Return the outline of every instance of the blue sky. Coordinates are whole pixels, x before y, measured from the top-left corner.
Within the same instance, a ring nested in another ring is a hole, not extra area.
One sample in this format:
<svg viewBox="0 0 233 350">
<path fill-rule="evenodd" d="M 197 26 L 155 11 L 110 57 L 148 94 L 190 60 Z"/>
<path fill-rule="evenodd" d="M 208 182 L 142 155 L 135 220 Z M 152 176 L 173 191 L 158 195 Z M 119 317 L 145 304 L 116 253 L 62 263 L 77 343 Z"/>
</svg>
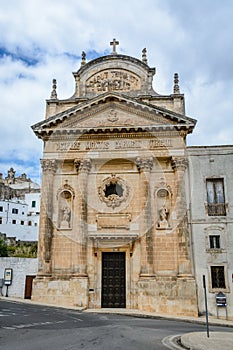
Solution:
<svg viewBox="0 0 233 350">
<path fill-rule="evenodd" d="M 232 44 L 233 32 L 233 0 L 163 0 L 144 0 L 144 2 L 119 0 L 87 0 L 83 1 L 73 0 L 0 0 L 0 69 L 1 125 L 0 172 L 6 175 L 8 169 L 13 165 L 18 175 L 25 172 L 35 181 L 40 181 L 40 159 L 42 155 L 42 141 L 37 139 L 30 126 L 44 119 L 45 102 L 50 96 L 53 78 L 57 79 L 58 98 L 68 98 L 74 93 L 74 81 L 72 72 L 80 68 L 81 52 L 85 50 L 88 60 L 112 52 L 109 43 L 115 36 L 120 42 L 117 52 L 140 58 L 142 49 L 147 48 L 149 65 L 156 68 L 157 73 L 154 79 L 154 90 L 161 94 L 172 94 L 173 76 L 175 72 L 179 73 L 181 92 L 185 94 L 187 115 L 198 120 L 194 133 L 188 137 L 188 145 L 233 144 L 233 48 Z"/>
</svg>

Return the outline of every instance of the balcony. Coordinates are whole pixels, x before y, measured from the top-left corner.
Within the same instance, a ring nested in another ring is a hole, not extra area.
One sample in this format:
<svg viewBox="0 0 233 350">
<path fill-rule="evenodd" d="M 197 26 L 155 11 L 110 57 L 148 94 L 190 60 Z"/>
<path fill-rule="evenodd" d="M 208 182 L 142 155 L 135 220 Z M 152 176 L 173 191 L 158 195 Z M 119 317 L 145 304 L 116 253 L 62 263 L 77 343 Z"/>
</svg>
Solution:
<svg viewBox="0 0 233 350">
<path fill-rule="evenodd" d="M 226 216 L 226 207 L 225 203 L 208 203 L 207 205 L 208 215 L 211 216 Z"/>
</svg>

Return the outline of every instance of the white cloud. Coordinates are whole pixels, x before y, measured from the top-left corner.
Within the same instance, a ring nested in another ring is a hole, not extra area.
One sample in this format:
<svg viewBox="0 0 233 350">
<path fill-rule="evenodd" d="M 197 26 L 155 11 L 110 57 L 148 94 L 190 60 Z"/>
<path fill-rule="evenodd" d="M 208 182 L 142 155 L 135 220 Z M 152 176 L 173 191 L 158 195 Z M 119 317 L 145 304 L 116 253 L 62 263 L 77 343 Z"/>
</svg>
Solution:
<svg viewBox="0 0 233 350">
<path fill-rule="evenodd" d="M 93 51 L 103 54 L 110 52 L 109 42 L 115 36 L 120 42 L 118 52 L 140 58 L 142 48 L 147 47 L 149 64 L 158 68 L 154 81 L 154 87 L 157 92 L 163 94 L 172 94 L 173 78 L 174 71 L 180 74 L 180 88 L 186 97 L 186 111 L 189 116 L 198 119 L 196 131 L 189 139 L 188 144 L 222 144 L 233 143 L 232 136 L 233 123 L 232 119 L 233 107 L 232 99 L 233 83 L 233 51 L 231 43 L 233 28 L 231 17 L 233 6 L 232 0 L 216 1 L 212 0 L 192 1 L 183 0 L 173 1 L 146 0 L 142 2 L 119 0 L 87 0 L 83 1 L 71 0 L 0 0 L 1 9 L 0 16 L 0 67 L 1 125 L 0 134 L 2 146 L 0 150 L 1 172 L 6 172 L 7 168 L 14 165 L 17 171 L 23 167 L 29 171 L 28 175 L 37 177 L 40 172 L 39 160 L 41 156 L 42 142 L 35 137 L 29 126 L 44 119 L 45 101 L 50 95 L 53 77 L 57 79 L 59 99 L 71 96 L 74 90 L 74 80 L 71 73 L 79 68 L 81 51 L 86 51 L 89 60 Z"/>
</svg>

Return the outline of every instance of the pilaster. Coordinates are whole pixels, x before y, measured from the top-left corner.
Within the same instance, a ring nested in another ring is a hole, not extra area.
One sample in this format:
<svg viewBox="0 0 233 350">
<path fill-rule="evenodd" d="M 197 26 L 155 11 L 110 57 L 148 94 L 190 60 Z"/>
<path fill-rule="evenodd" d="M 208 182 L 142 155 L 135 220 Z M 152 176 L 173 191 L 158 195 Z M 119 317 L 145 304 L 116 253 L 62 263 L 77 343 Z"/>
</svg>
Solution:
<svg viewBox="0 0 233 350">
<path fill-rule="evenodd" d="M 79 159 L 75 159 L 74 162 L 78 175 L 79 186 L 80 190 L 80 202 L 79 206 L 80 214 L 80 225 L 78 234 L 79 236 L 79 244 L 75 246 L 78 251 L 76 253 L 80 258 L 79 262 L 79 266 L 75 268 L 75 274 L 81 276 L 87 276 L 87 239 L 88 235 L 87 228 L 87 215 L 88 181 L 88 175 L 91 169 L 91 159 L 85 159 L 81 160 Z"/>
<path fill-rule="evenodd" d="M 42 246 L 39 246 L 39 272 L 47 274 L 51 274 L 51 250 L 53 230 L 52 216 L 53 208 L 53 191 L 54 175 L 57 169 L 57 161 L 53 159 L 41 159 L 41 166 L 43 171 L 42 184 L 41 208 L 40 211 L 40 237 L 42 237 L 39 242 L 42 242 Z"/>
<path fill-rule="evenodd" d="M 136 164 L 139 171 L 140 180 L 141 196 L 141 200 L 144 200 L 145 204 L 141 219 L 141 226 L 140 230 L 141 242 L 141 270 L 140 277 L 149 277 L 153 275 L 153 241 L 152 230 L 151 207 L 151 197 L 150 178 L 151 172 L 153 165 L 153 158 L 139 158 L 139 156 L 136 160 Z"/>
<path fill-rule="evenodd" d="M 191 264 L 190 243 L 190 235 L 188 223 L 187 208 L 186 196 L 185 187 L 185 172 L 188 166 L 188 160 L 184 157 L 173 157 L 171 164 L 176 176 L 176 183 L 177 187 L 176 192 L 176 211 L 177 219 L 178 241 L 178 276 L 182 277 L 185 276 L 191 276 L 192 272 Z"/>
</svg>

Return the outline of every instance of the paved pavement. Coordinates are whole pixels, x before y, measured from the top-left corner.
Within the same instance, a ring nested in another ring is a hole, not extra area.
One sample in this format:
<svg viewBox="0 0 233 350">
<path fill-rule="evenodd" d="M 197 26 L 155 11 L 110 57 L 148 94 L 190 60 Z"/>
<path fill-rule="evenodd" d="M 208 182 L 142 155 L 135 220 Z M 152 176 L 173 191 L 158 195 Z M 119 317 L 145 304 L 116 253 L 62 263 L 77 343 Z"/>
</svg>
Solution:
<svg viewBox="0 0 233 350">
<path fill-rule="evenodd" d="M 207 333 L 201 332 L 193 332 L 195 333 L 190 333 L 184 334 L 181 338 L 181 343 L 186 347 L 189 349 L 194 350 L 232 350 L 233 348 L 233 333 L 223 332 L 210 332 L 209 334 L 209 338 L 207 337 Z"/>
<path fill-rule="evenodd" d="M 187 333 L 181 336 L 181 344 L 185 347 L 190 350 L 233 350 L 233 321 L 227 320 L 218 319 L 210 315 L 209 320 L 209 326 L 220 326 L 229 327 L 229 332 L 221 332 L 221 328 L 219 328 L 219 332 L 209 332 L 209 338 L 206 332 L 197 332 Z M 148 312 L 143 312 L 138 310 L 128 309 L 89 309 L 85 310 L 80 308 L 75 307 L 71 308 L 69 309 L 81 310 L 84 312 L 104 313 L 117 314 L 123 314 L 136 317 L 149 318 L 160 318 L 164 319 L 180 321 L 184 321 L 194 323 L 205 324 L 205 317 L 199 317 L 179 316 L 160 314 Z M 10 298 L 0 297 L 0 299 L 12 301 L 22 302 L 32 304 L 38 304 L 30 300 L 24 299 Z M 174 343 L 172 348 L 177 349 L 185 349 Z M 49 306 L 55 306 L 53 305 L 46 305 Z"/>
</svg>

